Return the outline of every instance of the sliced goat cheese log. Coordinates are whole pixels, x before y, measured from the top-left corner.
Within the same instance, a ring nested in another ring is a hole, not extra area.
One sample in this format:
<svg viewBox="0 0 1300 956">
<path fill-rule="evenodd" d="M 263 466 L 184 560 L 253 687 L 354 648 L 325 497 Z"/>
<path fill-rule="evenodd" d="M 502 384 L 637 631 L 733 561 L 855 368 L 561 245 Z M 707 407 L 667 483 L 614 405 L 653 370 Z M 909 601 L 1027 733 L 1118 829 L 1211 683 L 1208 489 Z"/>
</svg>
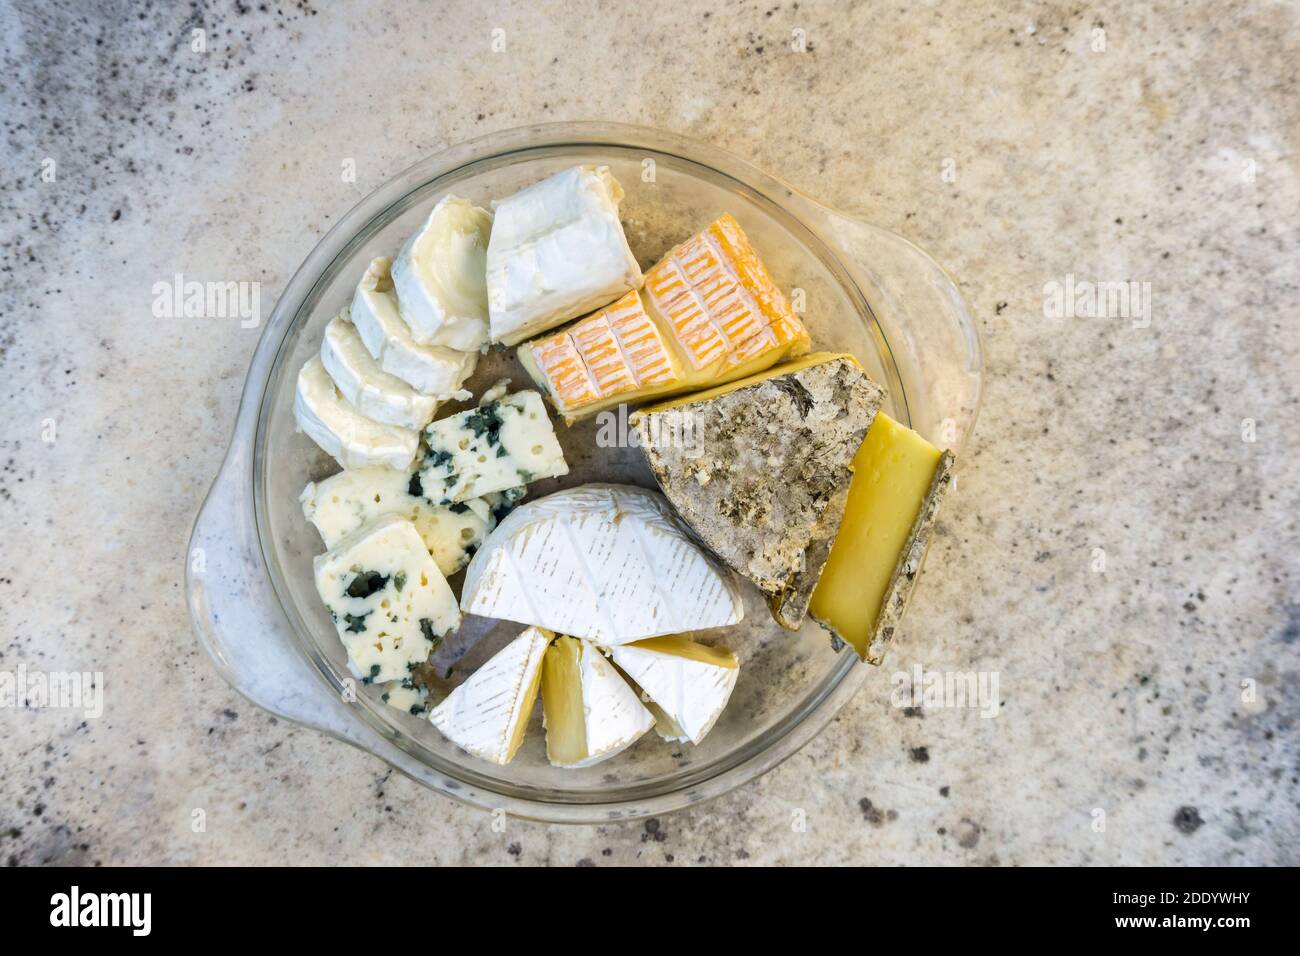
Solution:
<svg viewBox="0 0 1300 956">
<path fill-rule="evenodd" d="M 539 392 L 525 390 L 430 424 L 424 432 L 428 450 L 421 462 L 410 489 L 436 505 L 445 505 L 547 478 L 566 475 L 568 467 Z"/>
<path fill-rule="evenodd" d="M 462 610 L 476 615 L 533 624 L 604 645 L 628 643 L 653 636 L 731 625 L 743 618 L 742 598 L 729 573 L 704 554 L 677 522 L 664 496 L 628 485 L 590 484 L 550 495 L 518 507 L 498 525 L 469 563 L 462 595 Z"/>
<path fill-rule="evenodd" d="M 364 416 L 339 393 L 319 357 L 314 355 L 299 371 L 294 410 L 298 429 L 306 434 L 345 468 L 358 468 L 373 465 L 384 465 L 397 470 L 409 470 L 419 447 L 419 434 L 416 430 L 380 423 Z"/>
<path fill-rule="evenodd" d="M 608 303 L 641 284 L 643 276 L 627 242 L 617 211 L 625 192 L 606 166 L 577 166 L 554 175 L 496 204 L 493 228 L 486 259 L 491 338 L 495 342 L 514 344 Z"/>
<path fill-rule="evenodd" d="M 447 195 L 434 208 L 423 225 L 407 241 L 392 264 L 391 274 L 400 313 L 417 343 L 444 346 L 465 351 L 477 351 L 488 342 L 488 314 L 485 275 L 485 258 L 492 226 L 492 214 L 466 200 Z"/>
<path fill-rule="evenodd" d="M 476 498 L 445 507 L 432 506 L 427 500 L 408 493 L 412 474 L 382 467 L 345 470 L 319 482 L 308 483 L 299 496 L 304 515 L 318 530 L 327 548 L 332 548 L 345 536 L 384 515 L 395 514 L 412 521 L 443 576 L 449 577 L 464 567 L 496 523 L 498 513 L 508 513 L 509 508 L 502 496 L 518 498 L 523 489 L 514 489 L 491 498 Z"/>
<path fill-rule="evenodd" d="M 350 318 L 366 348 L 382 370 L 402 380 L 417 391 L 444 402 L 456 396 L 464 383 L 474 372 L 479 352 L 417 343 L 405 321 L 401 319 L 391 275 L 391 260 L 385 256 L 373 260 L 358 286 L 351 305 Z"/>
<path fill-rule="evenodd" d="M 483 665 L 430 712 L 429 719 L 448 739 L 470 754 L 497 764 L 507 764 L 522 744 L 540 685 L 544 655 L 553 635 L 541 629 L 530 627 Z"/>
<path fill-rule="evenodd" d="M 314 560 L 316 588 L 330 613 L 348 655 L 350 670 L 366 683 L 382 683 L 407 678 L 411 669 L 426 660 L 438 641 L 459 624 L 460 616 L 452 591 L 434 563 L 412 522 L 387 514 L 343 539 L 332 549 Z"/>
<path fill-rule="evenodd" d="M 415 685 L 409 677 L 401 681 L 395 681 L 383 686 L 382 700 L 391 707 L 413 715 L 422 715 L 427 707 L 428 690 L 424 687 Z"/>
<path fill-rule="evenodd" d="M 422 428 L 432 419 L 438 403 L 434 397 L 417 391 L 404 381 L 382 370 L 365 346 L 353 324 L 340 314 L 327 325 L 323 335 L 320 354 L 323 365 L 343 397 L 362 414 L 378 422 L 416 429 Z"/>
<path fill-rule="evenodd" d="M 714 725 L 727 703 L 737 680 L 739 669 L 735 655 L 726 649 L 707 646 L 680 636 L 665 636 L 610 648 L 612 659 L 661 709 L 670 723 L 665 726 L 662 735 L 671 739 L 671 730 L 679 730 L 690 742 L 698 744 Z"/>
<path fill-rule="evenodd" d="M 656 721 L 621 675 L 594 645 L 569 637 L 559 637 L 549 646 L 543 663 L 542 692 L 548 759 L 555 766 L 573 768 L 592 766 L 621 752 L 645 734 Z"/>
</svg>

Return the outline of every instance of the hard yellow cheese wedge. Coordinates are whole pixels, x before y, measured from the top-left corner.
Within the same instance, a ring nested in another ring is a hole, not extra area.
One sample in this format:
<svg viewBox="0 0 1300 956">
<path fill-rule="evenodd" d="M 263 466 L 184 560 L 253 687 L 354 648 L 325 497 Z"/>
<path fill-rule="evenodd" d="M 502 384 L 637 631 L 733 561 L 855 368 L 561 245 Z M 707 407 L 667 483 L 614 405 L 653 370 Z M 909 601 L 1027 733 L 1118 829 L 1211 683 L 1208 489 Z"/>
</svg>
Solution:
<svg viewBox="0 0 1300 956">
<path fill-rule="evenodd" d="M 681 393 L 737 379 L 765 369 L 788 356 L 807 352 L 812 340 L 776 285 L 736 220 L 726 215 L 672 250 L 645 275 L 644 292 L 632 291 L 611 305 L 558 332 L 522 345 L 517 354 L 531 376 L 570 423 L 620 403 L 634 404 L 649 398 Z"/>
<path fill-rule="evenodd" d="M 883 413 L 878 414 L 853 462 L 854 474 L 843 519 L 810 606 L 811 616 L 854 647 L 862 659 L 877 665 L 903 614 L 927 547 L 942 498 L 951 482 L 952 453 L 942 451 Z"/>
</svg>

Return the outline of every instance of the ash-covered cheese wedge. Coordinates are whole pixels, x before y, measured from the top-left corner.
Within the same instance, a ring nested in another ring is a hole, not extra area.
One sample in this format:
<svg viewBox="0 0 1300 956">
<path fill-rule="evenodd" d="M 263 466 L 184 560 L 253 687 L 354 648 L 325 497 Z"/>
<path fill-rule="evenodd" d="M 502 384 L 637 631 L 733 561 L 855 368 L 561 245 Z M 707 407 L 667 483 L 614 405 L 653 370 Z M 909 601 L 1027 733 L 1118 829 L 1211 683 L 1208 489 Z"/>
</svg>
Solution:
<svg viewBox="0 0 1300 956">
<path fill-rule="evenodd" d="M 743 601 L 730 575 L 692 542 L 662 495 L 629 485 L 590 484 L 559 492 L 519 506 L 489 536 L 468 566 L 462 596 L 462 610 L 476 615 L 533 624 L 603 645 L 623 644 L 653 636 L 736 624 L 743 618 Z"/>
<path fill-rule="evenodd" d="M 477 351 L 488 342 L 488 319 L 485 262 L 492 225 L 492 214 L 466 200 L 447 195 L 434 208 L 425 222 L 405 243 L 392 265 L 391 274 L 400 313 L 418 344 L 444 346 L 465 351 Z"/>
<path fill-rule="evenodd" d="M 508 764 L 522 744 L 541 681 L 544 655 L 554 635 L 539 628 L 530 627 L 478 669 L 429 713 L 429 719 L 443 735 L 468 753 L 496 764 Z"/>
<path fill-rule="evenodd" d="M 298 428 L 338 461 L 344 469 L 381 465 L 400 470 L 410 469 L 419 446 L 419 434 L 416 430 L 378 422 L 363 415 L 340 394 L 318 356 L 312 356 L 299 372 L 294 410 Z"/>
<path fill-rule="evenodd" d="M 382 700 L 391 707 L 413 715 L 422 715 L 427 707 L 428 690 L 424 687 L 416 685 L 409 677 L 403 680 L 391 682 L 383 687 Z"/>
<path fill-rule="evenodd" d="M 320 352 L 321 362 L 342 396 L 363 415 L 381 423 L 416 429 L 423 428 L 432 418 L 438 404 L 435 398 L 417 391 L 404 381 L 382 370 L 365 346 L 353 324 L 341 315 L 329 322 L 324 332 Z"/>
<path fill-rule="evenodd" d="M 742 378 L 807 351 L 812 343 L 808 332 L 775 283 L 738 223 L 728 214 L 672 250 L 646 274 L 644 288 L 554 334 L 526 343 L 517 351 L 523 366 L 569 422 L 621 403 L 632 405 L 653 398 L 705 388 Z"/>
<path fill-rule="evenodd" d="M 340 638 L 345 647 L 352 672 L 366 683 L 384 683 L 408 678 L 410 670 L 426 660 L 438 641 L 459 624 L 460 616 L 455 597 L 430 556 L 413 524 L 397 515 L 386 515 L 339 541 L 334 548 L 314 560 L 315 585 L 335 623 Z"/>
<path fill-rule="evenodd" d="M 382 370 L 405 382 L 417 391 L 441 402 L 459 397 L 464 382 L 474 373 L 479 352 L 417 343 L 405 321 L 401 319 L 391 275 L 391 260 L 385 256 L 373 260 L 359 284 L 351 304 L 350 318 L 367 350 Z"/>
<path fill-rule="evenodd" d="M 384 515 L 395 514 L 412 522 L 442 574 L 448 578 L 464 567 L 498 520 L 521 495 L 524 489 L 514 489 L 490 498 L 476 498 L 444 507 L 433 506 L 426 499 L 409 494 L 411 474 L 383 467 L 345 470 L 319 482 L 308 483 L 299 497 L 305 518 L 316 527 L 326 547 L 331 548 L 348 534 Z"/>
<path fill-rule="evenodd" d="M 904 614 L 931 538 L 942 502 L 951 484 L 954 455 L 929 443 L 918 434 L 880 412 L 854 460 L 854 472 L 844 517 L 810 606 L 812 617 L 854 648 L 863 660 L 878 665 Z"/>
<path fill-rule="evenodd" d="M 653 475 L 682 518 L 714 553 L 763 592 L 778 623 L 789 629 L 799 629 L 843 517 L 852 475 L 851 465 L 885 395 L 850 355 L 818 353 L 714 389 L 650 407 L 629 418 Z"/>
<path fill-rule="evenodd" d="M 425 431 L 427 450 L 410 485 L 412 491 L 436 505 L 447 505 L 543 479 L 567 474 L 568 467 L 540 395 L 534 391 L 523 391 L 488 401 L 476 408 L 431 423 Z"/>
<path fill-rule="evenodd" d="M 628 245 L 617 211 L 625 192 L 606 166 L 576 166 L 547 178 L 498 203 L 486 259 L 488 300 L 492 341 L 512 345 L 612 301 L 642 282 L 641 271 Z"/>
<path fill-rule="evenodd" d="M 656 723 L 654 718 L 614 666 L 603 656 L 595 645 L 569 637 L 558 637 L 547 650 L 543 663 L 542 695 L 548 759 L 555 766 L 573 768 L 590 766 L 618 754 L 644 735 Z"/>
<path fill-rule="evenodd" d="M 724 648 L 708 646 L 681 636 L 665 636 L 610 648 L 612 659 L 664 712 L 671 728 L 693 743 L 698 744 L 714 725 L 728 702 L 739 674 L 739 664 L 735 655 Z M 667 739 L 676 739 L 665 733 Z"/>
</svg>

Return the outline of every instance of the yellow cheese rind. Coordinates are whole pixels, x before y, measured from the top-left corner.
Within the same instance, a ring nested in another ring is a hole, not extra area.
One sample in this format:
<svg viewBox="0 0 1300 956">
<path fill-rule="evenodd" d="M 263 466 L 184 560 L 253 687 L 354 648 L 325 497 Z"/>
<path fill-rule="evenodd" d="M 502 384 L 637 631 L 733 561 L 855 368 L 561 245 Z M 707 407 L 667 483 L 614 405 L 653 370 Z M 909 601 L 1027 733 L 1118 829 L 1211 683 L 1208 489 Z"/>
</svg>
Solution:
<svg viewBox="0 0 1300 956">
<path fill-rule="evenodd" d="M 853 463 L 854 474 L 841 526 L 809 608 L 812 617 L 854 648 L 863 660 L 878 664 L 903 615 L 932 533 L 942 499 L 951 483 L 953 454 L 942 451 L 883 413 L 878 414 Z"/>
</svg>

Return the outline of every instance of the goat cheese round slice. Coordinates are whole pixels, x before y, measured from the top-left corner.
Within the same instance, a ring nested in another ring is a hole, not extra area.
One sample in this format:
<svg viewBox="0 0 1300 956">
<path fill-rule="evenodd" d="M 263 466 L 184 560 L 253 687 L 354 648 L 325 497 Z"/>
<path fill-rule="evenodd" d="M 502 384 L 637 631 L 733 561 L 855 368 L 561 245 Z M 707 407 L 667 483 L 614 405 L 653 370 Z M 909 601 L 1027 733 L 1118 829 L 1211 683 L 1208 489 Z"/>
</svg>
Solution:
<svg viewBox="0 0 1300 956">
<path fill-rule="evenodd" d="M 392 265 L 392 279 L 401 315 L 416 342 L 468 351 L 481 349 L 488 342 L 488 318 L 486 272 L 486 256 L 493 215 L 463 199 L 448 195 L 435 206 L 425 223 L 405 243 Z"/>
<path fill-rule="evenodd" d="M 662 495 L 638 487 L 613 484 L 587 484 L 523 504 L 502 520 L 472 559 L 466 573 L 461 608 L 468 613 L 534 625 L 604 645 L 624 644 L 650 637 L 735 624 L 743 618 L 742 596 L 732 576 L 691 541 Z"/>
<path fill-rule="evenodd" d="M 358 468 L 373 465 L 384 465 L 399 470 L 410 469 L 419 446 L 419 431 L 378 422 L 363 415 L 340 394 L 318 356 L 313 356 L 299 371 L 294 409 L 298 429 L 306 434 L 345 468 Z"/>
<path fill-rule="evenodd" d="M 320 353 L 322 363 L 342 395 L 364 415 L 382 423 L 417 429 L 423 428 L 432 419 L 439 402 L 433 397 L 417 391 L 404 381 L 382 370 L 366 348 L 353 324 L 340 314 L 327 325 L 323 335 Z"/>
<path fill-rule="evenodd" d="M 391 275 L 391 258 L 380 257 L 373 260 L 358 286 L 351 305 L 350 317 L 366 348 L 382 370 L 397 377 L 418 391 L 442 401 L 453 399 L 475 369 L 479 352 L 416 343 L 405 321 L 401 319 Z"/>
</svg>

